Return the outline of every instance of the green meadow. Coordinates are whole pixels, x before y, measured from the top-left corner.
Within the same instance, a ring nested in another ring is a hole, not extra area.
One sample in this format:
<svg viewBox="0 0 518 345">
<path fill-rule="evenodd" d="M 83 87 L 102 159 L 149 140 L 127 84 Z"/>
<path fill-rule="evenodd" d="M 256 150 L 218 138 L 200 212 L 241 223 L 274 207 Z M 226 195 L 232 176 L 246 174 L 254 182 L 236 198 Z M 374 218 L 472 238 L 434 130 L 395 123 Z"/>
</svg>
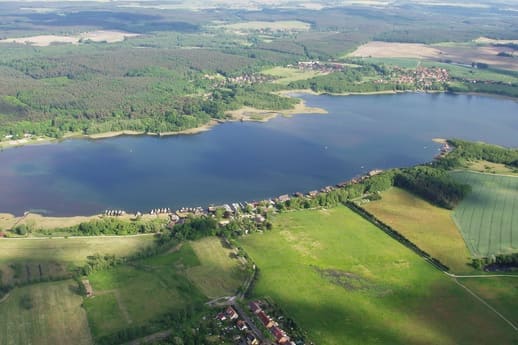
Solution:
<svg viewBox="0 0 518 345">
<path fill-rule="evenodd" d="M 487 174 L 465 171 L 452 172 L 453 177 L 460 182 L 469 184 L 472 188 L 471 192 L 457 207 L 454 211 L 453 216 L 461 231 L 465 241 L 473 256 L 486 256 L 516 252 L 518 248 L 518 177 Z"/>
<path fill-rule="evenodd" d="M 200 305 L 212 298 L 233 295 L 246 277 L 246 273 L 241 263 L 229 255 L 230 249 L 224 248 L 218 238 L 212 237 L 193 242 L 186 242 L 164 254 L 136 261 L 91 274 L 88 278 L 94 291 L 94 297 L 86 299 L 84 303 L 92 333 L 96 338 L 112 334 L 127 328 L 143 326 L 167 313 L 184 309 L 196 305 Z"/>
<path fill-rule="evenodd" d="M 78 291 L 77 284 L 71 280 L 35 284 L 15 289 L 0 303 L 0 345 L 36 344 L 41 345 L 93 345 L 85 311 L 81 306 L 83 300 Z"/>
<path fill-rule="evenodd" d="M 261 234 L 253 234 L 241 239 L 240 243 L 259 267 L 259 278 L 254 290 L 254 297 L 269 296 L 285 310 L 308 335 L 313 342 L 326 345 L 338 344 L 486 344 L 495 342 L 509 344 L 518 341 L 518 334 L 498 317 L 449 278 L 393 239 L 347 208 L 342 206 L 327 210 L 298 211 L 280 214 L 274 219 L 274 230 Z"/>
</svg>

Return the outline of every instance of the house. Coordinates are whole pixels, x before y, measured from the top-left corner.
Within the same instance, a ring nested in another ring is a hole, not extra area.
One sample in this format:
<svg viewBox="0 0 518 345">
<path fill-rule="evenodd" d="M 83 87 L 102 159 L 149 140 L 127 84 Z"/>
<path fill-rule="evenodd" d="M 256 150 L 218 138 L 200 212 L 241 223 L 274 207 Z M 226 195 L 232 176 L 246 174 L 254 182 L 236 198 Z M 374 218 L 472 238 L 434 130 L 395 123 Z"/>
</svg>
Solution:
<svg viewBox="0 0 518 345">
<path fill-rule="evenodd" d="M 271 319 L 265 312 L 261 310 L 257 314 L 258 317 L 266 328 L 270 328 L 274 326 L 274 322 Z"/>
<path fill-rule="evenodd" d="M 254 219 L 257 224 L 260 224 L 265 222 L 266 221 L 265 217 L 259 214 L 257 214 Z"/>
<path fill-rule="evenodd" d="M 2 238 L 6 237 L 5 233 L 0 231 L 0 238 Z"/>
<path fill-rule="evenodd" d="M 220 313 L 216 316 L 216 320 L 217 319 L 220 321 L 225 321 L 227 318 L 225 314 L 224 313 Z"/>
<path fill-rule="evenodd" d="M 246 336 L 246 341 L 248 345 L 257 345 L 259 344 L 259 340 L 251 333 L 248 333 Z"/>
<path fill-rule="evenodd" d="M 244 331 L 244 330 L 248 329 L 248 327 L 245 321 L 241 320 L 238 320 L 236 324 L 238 328 L 240 331 Z"/>
<path fill-rule="evenodd" d="M 308 196 L 311 197 L 316 197 L 318 195 L 318 191 L 314 190 L 309 192 L 308 191 Z"/>
<path fill-rule="evenodd" d="M 376 169 L 374 170 L 369 171 L 368 175 L 372 177 L 373 176 L 380 174 L 382 171 L 383 170 Z"/>
<path fill-rule="evenodd" d="M 240 206 L 238 203 L 232 203 L 232 205 L 231 205 L 233 210 L 236 214 L 241 211 L 241 207 Z"/>
<path fill-rule="evenodd" d="M 273 335 L 278 343 L 280 344 L 284 344 L 290 341 L 290 339 L 282 329 L 276 326 L 273 326 L 270 331 Z"/>
<path fill-rule="evenodd" d="M 260 306 L 257 302 L 250 302 L 249 305 L 250 310 L 255 314 L 259 313 L 262 310 Z"/>
<path fill-rule="evenodd" d="M 278 197 L 278 202 L 285 202 L 290 200 L 290 199 L 289 195 L 285 194 Z"/>
<path fill-rule="evenodd" d="M 238 318 L 239 316 L 238 314 L 233 307 L 229 306 L 226 310 L 225 313 L 230 320 L 233 320 Z"/>
</svg>

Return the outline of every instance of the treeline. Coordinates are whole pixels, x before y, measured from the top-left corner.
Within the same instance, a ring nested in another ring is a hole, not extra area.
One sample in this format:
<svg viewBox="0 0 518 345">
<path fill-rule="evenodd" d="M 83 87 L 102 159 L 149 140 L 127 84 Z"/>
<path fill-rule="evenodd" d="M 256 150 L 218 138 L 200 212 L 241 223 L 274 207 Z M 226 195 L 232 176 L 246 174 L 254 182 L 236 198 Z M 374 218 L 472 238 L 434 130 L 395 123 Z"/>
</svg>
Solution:
<svg viewBox="0 0 518 345">
<path fill-rule="evenodd" d="M 453 209 L 472 189 L 469 185 L 459 183 L 454 180 L 447 171 L 427 166 L 417 166 L 412 168 L 402 169 L 396 174 L 394 181 L 394 185 L 407 190 L 438 206 L 449 209 Z"/>
<path fill-rule="evenodd" d="M 439 260 L 433 257 L 429 254 L 396 230 L 391 227 L 378 219 L 373 215 L 364 209 L 358 206 L 354 202 L 349 202 L 345 204 L 352 210 L 367 220 L 375 225 L 389 235 L 417 254 L 432 262 L 435 266 L 444 271 L 449 271 L 449 267 L 444 264 Z"/>
<path fill-rule="evenodd" d="M 86 236 L 119 235 L 117 236 L 127 235 L 131 235 L 149 233 L 155 233 L 165 228 L 166 221 L 161 219 L 151 220 L 139 220 L 131 221 L 123 220 L 113 217 L 105 217 L 103 218 L 81 223 L 78 225 L 62 229 L 58 229 L 58 231 L 62 231 L 73 235 Z"/>
<path fill-rule="evenodd" d="M 477 160 L 483 160 L 495 163 L 503 164 L 515 167 L 518 167 L 518 149 L 504 147 L 483 143 L 471 142 L 459 139 L 449 139 L 448 143 L 455 147 L 455 149 L 440 159 L 434 162 L 434 166 L 445 169 L 449 169 L 461 167 L 467 162 Z"/>
<path fill-rule="evenodd" d="M 518 85 L 514 84 L 496 83 L 486 83 L 482 82 L 472 83 L 468 81 L 463 82 L 453 83 L 448 86 L 448 91 L 461 93 L 472 92 L 492 94 L 500 95 L 502 96 L 518 98 Z"/>
<path fill-rule="evenodd" d="M 480 258 L 476 258 L 472 259 L 472 266 L 477 269 L 481 269 L 489 271 L 509 271 L 518 269 L 518 253 L 514 253 L 508 254 L 495 255 L 488 257 Z"/>
</svg>

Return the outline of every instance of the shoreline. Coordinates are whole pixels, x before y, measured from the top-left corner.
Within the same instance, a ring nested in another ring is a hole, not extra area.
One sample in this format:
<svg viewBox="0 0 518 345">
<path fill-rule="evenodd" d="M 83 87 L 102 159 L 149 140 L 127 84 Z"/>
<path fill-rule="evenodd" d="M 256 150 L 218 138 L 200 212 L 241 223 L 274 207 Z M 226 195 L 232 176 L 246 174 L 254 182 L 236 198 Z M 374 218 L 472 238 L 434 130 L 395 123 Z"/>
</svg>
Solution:
<svg viewBox="0 0 518 345">
<path fill-rule="evenodd" d="M 318 96 L 324 95 L 337 96 L 349 96 L 392 95 L 408 93 L 422 93 L 427 94 L 448 93 L 457 95 L 480 96 L 511 100 L 518 103 L 518 98 L 494 94 L 471 92 L 456 92 L 433 90 L 424 91 L 406 90 L 392 90 L 365 92 L 348 92 L 340 93 L 316 92 L 310 89 L 294 89 L 292 90 L 282 90 L 274 93 L 278 95 L 300 100 L 292 109 L 279 110 L 259 109 L 251 107 L 243 107 L 239 109 L 225 112 L 230 118 L 223 120 L 218 120 L 212 119 L 207 123 L 198 127 L 178 131 L 157 133 L 151 132 L 128 130 L 114 131 L 92 134 L 84 134 L 72 132 L 66 134 L 61 138 L 53 138 L 44 136 L 12 140 L 0 141 L 0 151 L 7 149 L 32 145 L 43 145 L 58 142 L 69 139 L 77 139 L 98 140 L 118 137 L 119 136 L 150 136 L 163 137 L 179 135 L 193 135 L 205 132 L 210 130 L 217 125 L 228 122 L 244 121 L 257 122 L 266 122 L 278 116 L 291 117 L 295 115 L 314 114 L 328 114 L 327 110 L 322 108 L 308 106 L 304 100 L 294 94 L 306 94 Z"/>
<path fill-rule="evenodd" d="M 260 109 L 249 107 L 243 107 L 239 109 L 225 112 L 229 119 L 223 120 L 218 120 L 212 119 L 207 123 L 200 126 L 179 131 L 165 132 L 159 132 L 161 133 L 129 130 L 114 131 L 92 134 L 84 134 L 73 132 L 65 134 L 62 138 L 40 137 L 25 138 L 13 140 L 0 141 L 0 150 L 33 145 L 42 145 L 54 143 L 69 139 L 76 139 L 99 140 L 124 136 L 145 136 L 164 137 L 180 135 L 193 135 L 205 132 L 210 130 L 217 125 L 223 123 L 240 121 L 261 122 L 266 122 L 278 116 L 290 117 L 301 114 L 327 114 L 326 110 L 321 108 L 308 106 L 305 101 L 299 98 L 291 97 L 301 100 L 292 109 L 276 110 Z"/>
</svg>

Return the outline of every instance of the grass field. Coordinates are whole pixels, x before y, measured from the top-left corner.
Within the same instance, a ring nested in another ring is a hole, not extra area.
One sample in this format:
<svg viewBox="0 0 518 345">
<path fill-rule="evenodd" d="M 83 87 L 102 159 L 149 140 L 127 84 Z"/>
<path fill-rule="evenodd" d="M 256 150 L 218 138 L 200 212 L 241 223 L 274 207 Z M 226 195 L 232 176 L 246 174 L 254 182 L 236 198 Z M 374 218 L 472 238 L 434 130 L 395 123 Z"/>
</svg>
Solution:
<svg viewBox="0 0 518 345">
<path fill-rule="evenodd" d="M 312 78 L 318 75 L 322 75 L 323 74 L 316 71 L 308 71 L 300 70 L 295 68 L 279 67 L 276 67 L 264 70 L 260 73 L 278 78 L 275 82 L 282 85 L 287 85 L 292 82 L 300 80 L 304 80 Z"/>
<path fill-rule="evenodd" d="M 191 243 L 192 248 L 199 259 L 201 265 L 193 266 L 187 269 L 187 275 L 190 281 L 194 282 L 197 287 L 209 298 L 214 298 L 234 294 L 246 278 L 247 274 L 242 265 L 239 265 L 236 259 L 230 259 L 234 251 L 223 247 L 221 243 L 217 238 L 210 237 Z"/>
<path fill-rule="evenodd" d="M 371 202 L 362 206 L 379 219 L 392 227 L 430 254 L 448 266 L 454 273 L 468 273 L 474 270 L 467 264 L 471 261 L 469 252 L 463 239 L 448 210 L 437 207 L 410 193 L 398 188 L 392 188 L 382 194 L 382 200 Z"/>
<path fill-rule="evenodd" d="M 96 253 L 103 254 L 113 254 L 117 256 L 127 256 L 135 253 L 142 249 L 151 246 L 154 240 L 152 235 L 144 236 L 117 237 L 67 238 L 57 238 L 49 239 L 45 238 L 35 239 L 0 239 L 0 264 L 4 263 L 21 262 L 57 262 L 75 264 L 81 264 L 85 262 L 88 256 Z"/>
<path fill-rule="evenodd" d="M 473 190 L 454 210 L 453 217 L 460 228 L 466 244 L 474 256 L 489 256 L 493 254 L 516 252 L 518 248 L 518 177 L 478 173 L 465 171 L 452 172 L 453 177 L 460 182 L 470 184 Z"/>
<path fill-rule="evenodd" d="M 75 292 L 77 285 L 74 281 L 69 280 L 60 282 L 42 283 L 15 289 L 4 302 L 0 303 L 0 345 L 36 344 L 41 345 L 91 345 L 92 341 L 85 312 L 81 307 L 82 297 Z M 29 299 L 32 306 L 31 310 L 22 306 L 22 299 Z"/>
<path fill-rule="evenodd" d="M 70 278 L 70 274 L 66 265 L 55 262 L 27 262 L 23 263 L 19 262 L 14 262 L 9 264 L 0 264 L 0 284 L 12 285 L 17 284 L 24 284 L 32 282 L 46 281 L 52 279 L 52 280 Z"/>
<path fill-rule="evenodd" d="M 238 269 L 241 265 L 237 259 L 233 259 L 228 255 L 230 251 L 222 246 L 218 238 L 207 238 L 196 242 L 185 243 L 177 250 L 161 255 L 148 258 L 135 262 L 92 274 L 88 278 L 93 288 L 95 297 L 87 299 L 84 303 L 93 335 L 97 337 L 108 335 L 124 328 L 143 325 L 165 313 L 207 301 L 207 297 L 216 297 L 233 295 L 246 276 Z"/>
<path fill-rule="evenodd" d="M 339 207 L 327 210 L 299 211 L 281 214 L 275 218 L 273 231 L 262 234 L 253 234 L 239 241 L 260 268 L 260 276 L 254 290 L 255 297 L 270 296 L 307 332 L 310 339 L 323 345 L 338 344 L 484 344 L 492 343 L 509 344 L 518 341 L 517 333 L 445 275 L 433 268 L 412 252 L 345 207 Z"/>
<path fill-rule="evenodd" d="M 493 277 L 489 278 L 461 278 L 459 281 L 480 296 L 494 307 L 507 318 L 515 324 L 518 324 L 518 278 L 514 277 Z"/>
</svg>

